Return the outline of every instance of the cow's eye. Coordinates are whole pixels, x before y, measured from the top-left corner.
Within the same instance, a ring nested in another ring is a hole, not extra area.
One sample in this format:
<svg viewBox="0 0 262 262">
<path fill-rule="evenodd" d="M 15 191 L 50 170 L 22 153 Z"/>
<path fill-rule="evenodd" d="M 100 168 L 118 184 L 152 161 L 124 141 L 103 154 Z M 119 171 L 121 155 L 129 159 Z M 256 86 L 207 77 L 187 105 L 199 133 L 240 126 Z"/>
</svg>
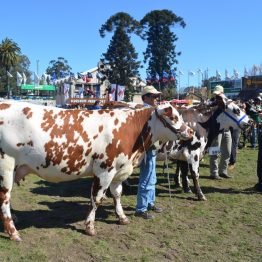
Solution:
<svg viewBox="0 0 262 262">
<path fill-rule="evenodd" d="M 234 114 L 239 115 L 240 115 L 240 109 L 238 109 L 234 108 L 233 111 Z"/>
</svg>

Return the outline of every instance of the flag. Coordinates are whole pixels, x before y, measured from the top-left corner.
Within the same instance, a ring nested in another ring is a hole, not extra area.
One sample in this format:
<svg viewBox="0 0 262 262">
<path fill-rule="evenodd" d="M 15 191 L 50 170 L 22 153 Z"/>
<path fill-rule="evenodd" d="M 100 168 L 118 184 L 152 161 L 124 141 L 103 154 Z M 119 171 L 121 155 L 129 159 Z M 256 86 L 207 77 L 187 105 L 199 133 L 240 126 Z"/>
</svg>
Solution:
<svg viewBox="0 0 262 262">
<path fill-rule="evenodd" d="M 170 72 L 169 77 L 170 81 L 175 81 L 175 74 L 174 70 L 170 70 Z"/>
<path fill-rule="evenodd" d="M 152 78 L 150 74 L 148 73 L 147 72 L 146 82 L 147 84 L 151 84 Z"/>
<path fill-rule="evenodd" d="M 194 73 L 196 72 L 190 71 L 187 73 L 191 76 L 194 76 L 196 74 Z"/>
<path fill-rule="evenodd" d="M 234 74 L 233 78 L 234 76 L 234 79 L 238 79 L 239 77 L 239 73 L 235 68 L 233 74 Z"/>
<path fill-rule="evenodd" d="M 110 85 L 111 89 L 111 93 L 109 95 L 109 100 L 112 101 L 120 101 L 124 100 L 124 98 L 125 86 L 123 86 L 115 84 L 112 84 Z"/>
<path fill-rule="evenodd" d="M 21 86 L 23 78 L 21 74 L 18 72 L 17 73 L 17 86 Z"/>
<path fill-rule="evenodd" d="M 225 80 L 230 80 L 231 79 L 229 75 L 227 68 L 225 71 Z"/>
<path fill-rule="evenodd" d="M 60 70 L 60 78 L 65 78 L 66 74 L 63 70 Z"/>
<path fill-rule="evenodd" d="M 199 68 L 197 71 L 198 74 L 203 74 L 203 71 Z"/>
<path fill-rule="evenodd" d="M 155 82 L 158 83 L 159 83 L 159 80 L 160 78 L 158 73 L 156 73 L 155 78 Z"/>
<path fill-rule="evenodd" d="M 38 75 L 34 72 L 34 83 L 35 85 L 39 85 L 39 81 L 40 79 Z"/>
<path fill-rule="evenodd" d="M 79 98 L 83 98 L 84 96 L 84 87 L 80 87 L 79 90 Z"/>
<path fill-rule="evenodd" d="M 51 77 L 51 80 L 53 84 L 54 84 L 57 78 L 56 79 L 56 75 L 54 71 Z"/>
<path fill-rule="evenodd" d="M 219 70 L 216 70 L 216 71 L 216 78 L 219 79 L 221 78 L 221 73 L 217 71 Z"/>
<path fill-rule="evenodd" d="M 244 77 L 246 77 L 246 79 L 249 75 L 246 67 L 244 67 Z"/>
<path fill-rule="evenodd" d="M 118 88 L 117 99 L 117 101 L 123 101 L 124 100 L 125 86 L 120 86 L 119 84 Z"/>
<path fill-rule="evenodd" d="M 24 72 L 22 73 L 23 79 L 23 84 L 26 84 L 27 78 Z"/>
<path fill-rule="evenodd" d="M 167 82 L 169 77 L 168 73 L 164 71 L 162 73 L 162 80 L 163 82 Z"/>
<path fill-rule="evenodd" d="M 13 77 L 11 73 L 8 71 L 7 70 L 7 75 L 10 79 L 11 78 Z"/>
<path fill-rule="evenodd" d="M 65 102 L 69 97 L 69 93 L 70 85 L 66 83 L 64 83 L 64 96 Z"/>
</svg>

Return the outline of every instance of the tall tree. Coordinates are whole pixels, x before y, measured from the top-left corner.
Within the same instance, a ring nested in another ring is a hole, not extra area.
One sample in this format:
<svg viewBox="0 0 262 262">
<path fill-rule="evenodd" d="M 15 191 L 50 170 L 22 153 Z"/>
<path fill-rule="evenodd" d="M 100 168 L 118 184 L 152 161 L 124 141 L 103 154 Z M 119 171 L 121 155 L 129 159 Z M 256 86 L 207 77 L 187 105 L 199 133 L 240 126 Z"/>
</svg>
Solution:
<svg viewBox="0 0 262 262">
<path fill-rule="evenodd" d="M 130 40 L 130 34 L 133 33 L 140 36 L 141 28 L 139 22 L 137 21 L 128 14 L 123 12 L 119 12 L 109 18 L 106 23 L 102 25 L 99 31 L 101 37 L 105 37 L 105 32 L 114 32 L 108 48 L 106 53 L 103 54 L 103 61 L 110 66 L 111 70 L 108 71 L 108 78 L 111 83 L 116 83 L 121 85 L 125 85 L 129 87 L 131 82 L 130 77 L 140 76 L 138 71 L 141 62 L 137 61 L 138 55 L 135 51 L 135 49 Z"/>
<path fill-rule="evenodd" d="M 0 47 L 0 67 L 3 67 L 5 70 L 6 80 L 7 94 L 9 99 L 10 97 L 10 90 L 8 72 L 10 71 L 11 67 L 15 66 L 19 61 L 19 57 L 21 50 L 17 43 L 12 40 L 13 39 L 6 38 L 1 42 Z"/>
<path fill-rule="evenodd" d="M 178 25 L 184 28 L 186 25 L 182 17 L 178 16 L 169 10 L 154 10 L 145 15 L 143 19 L 140 22 L 143 28 L 143 39 L 146 39 L 148 43 L 146 50 L 144 53 L 144 63 L 148 62 L 147 73 L 154 77 L 163 75 L 163 72 L 170 72 L 171 69 L 177 70 L 173 66 L 178 63 L 177 56 L 181 54 L 181 52 L 176 52 L 176 47 L 175 43 L 179 38 L 171 31 L 171 27 Z"/>
<path fill-rule="evenodd" d="M 67 60 L 66 59 L 62 57 L 58 57 L 57 60 L 51 60 L 47 69 L 46 68 L 46 73 L 52 76 L 54 76 L 55 74 L 56 79 L 61 78 L 66 74 L 69 74 L 72 69 L 69 65 Z"/>
</svg>

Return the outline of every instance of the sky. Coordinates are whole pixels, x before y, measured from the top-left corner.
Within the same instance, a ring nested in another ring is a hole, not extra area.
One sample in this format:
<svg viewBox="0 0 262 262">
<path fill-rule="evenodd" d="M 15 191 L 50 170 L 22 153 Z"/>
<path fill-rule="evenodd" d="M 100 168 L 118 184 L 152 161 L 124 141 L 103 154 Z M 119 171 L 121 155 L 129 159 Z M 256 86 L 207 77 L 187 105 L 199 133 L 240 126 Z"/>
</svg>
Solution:
<svg viewBox="0 0 262 262">
<path fill-rule="evenodd" d="M 16 42 L 21 49 L 22 54 L 26 55 L 31 62 L 30 70 L 33 72 L 44 73 L 51 60 L 55 60 L 59 57 L 64 57 L 72 68 L 73 73 L 81 72 L 96 67 L 98 62 L 108 47 L 112 34 L 108 34 L 104 39 L 99 36 L 99 28 L 113 15 L 119 12 L 126 12 L 135 19 L 140 20 L 148 13 L 154 10 L 168 9 L 184 19 L 187 27 L 183 28 L 176 26 L 171 30 L 177 35 L 176 50 L 182 53 L 178 58 L 179 63 L 176 67 L 185 74 L 180 76 L 180 87 L 182 88 L 188 85 L 198 85 L 201 79 L 201 75 L 197 73 L 193 76 L 188 76 L 189 71 L 197 72 L 197 69 L 208 70 L 208 76 L 215 76 L 217 70 L 224 78 L 226 69 L 232 76 L 234 68 L 242 77 L 245 67 L 249 70 L 254 65 L 262 65 L 262 17 L 261 13 L 262 7 L 262 0 L 128 0 L 102 0 L 98 1 L 78 0 L 2 0 L 1 4 L 0 17 L 0 42 L 7 37 Z M 131 40 L 139 56 L 139 60 L 143 61 L 143 53 L 147 44 L 137 37 L 132 37 Z M 145 68 L 140 70 L 141 78 L 146 79 Z"/>
</svg>

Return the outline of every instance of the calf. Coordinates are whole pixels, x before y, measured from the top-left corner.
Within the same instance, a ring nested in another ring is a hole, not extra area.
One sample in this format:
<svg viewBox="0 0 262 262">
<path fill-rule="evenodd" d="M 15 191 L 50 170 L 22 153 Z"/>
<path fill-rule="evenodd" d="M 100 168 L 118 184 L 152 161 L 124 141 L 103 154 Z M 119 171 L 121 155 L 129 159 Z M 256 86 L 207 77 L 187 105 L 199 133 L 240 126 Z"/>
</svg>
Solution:
<svg viewBox="0 0 262 262">
<path fill-rule="evenodd" d="M 5 230 L 12 240 L 20 241 L 21 239 L 12 219 L 10 209 L 10 200 L 13 181 L 18 182 L 31 172 L 48 181 L 54 182 L 74 180 L 86 176 L 94 176 L 91 192 L 91 205 L 86 218 L 86 233 L 91 236 L 96 234 L 94 225 L 96 209 L 101 203 L 109 186 L 114 199 L 115 208 L 120 224 L 130 223 L 123 211 L 120 200 L 122 189 L 122 181 L 132 174 L 133 168 L 139 164 L 143 158 L 146 150 L 157 140 L 175 140 L 179 138 L 190 139 L 194 132 L 185 125 L 177 110 L 170 105 L 162 105 L 155 108 L 145 108 L 134 110 L 127 109 L 123 110 L 99 110 L 91 111 L 74 109 L 70 110 L 48 107 L 13 101 L 0 102 L 0 217 L 3 221 Z"/>
</svg>

